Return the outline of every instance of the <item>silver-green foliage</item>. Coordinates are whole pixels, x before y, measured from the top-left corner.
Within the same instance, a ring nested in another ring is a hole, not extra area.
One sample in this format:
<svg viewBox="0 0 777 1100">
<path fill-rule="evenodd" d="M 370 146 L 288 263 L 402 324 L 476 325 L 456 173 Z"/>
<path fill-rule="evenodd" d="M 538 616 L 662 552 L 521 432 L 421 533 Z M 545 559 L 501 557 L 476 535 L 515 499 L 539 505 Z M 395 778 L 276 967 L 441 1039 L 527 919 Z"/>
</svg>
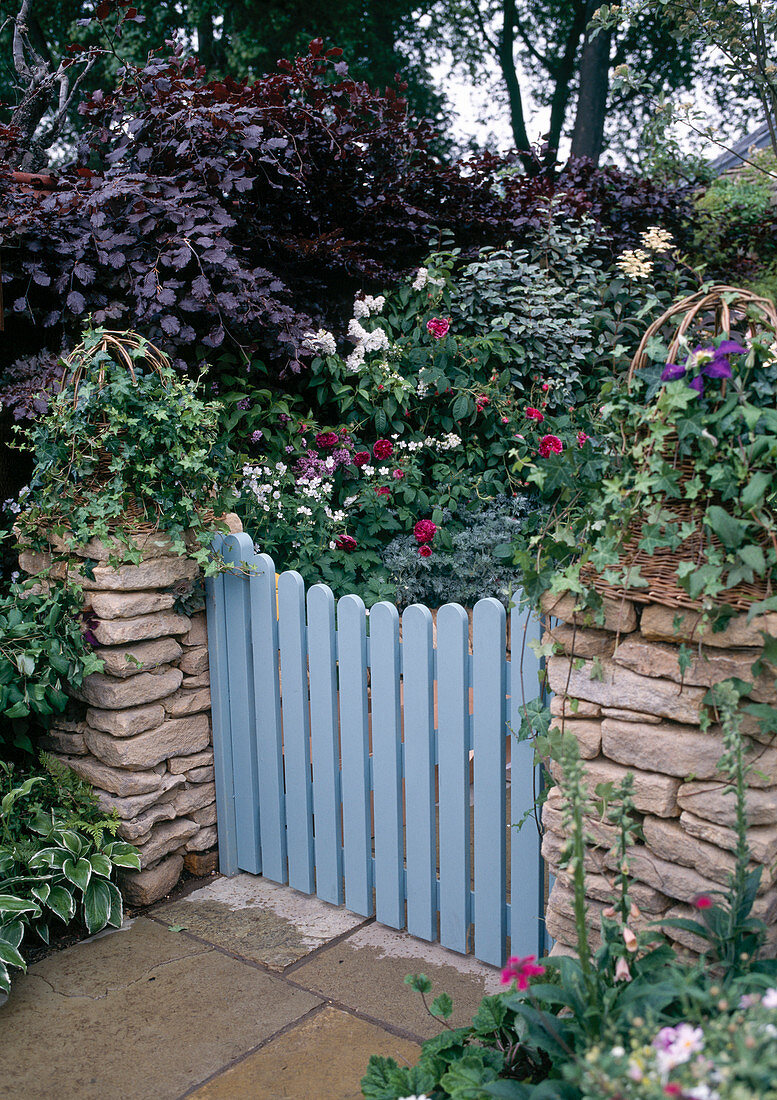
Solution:
<svg viewBox="0 0 777 1100">
<path fill-rule="evenodd" d="M 415 537 L 399 536 L 393 539 L 382 553 L 383 563 L 389 571 L 391 582 L 396 585 L 398 604 L 403 607 L 418 602 L 436 607 L 452 601 L 471 607 L 480 597 L 495 596 L 507 604 L 520 583 L 520 574 L 502 554 L 507 554 L 527 517 L 541 505 L 525 494 L 512 497 L 500 495 L 470 511 L 461 507 L 453 517 L 445 510 L 444 527 L 450 532 L 450 549 L 434 549 L 430 557 L 420 557 Z"/>
</svg>

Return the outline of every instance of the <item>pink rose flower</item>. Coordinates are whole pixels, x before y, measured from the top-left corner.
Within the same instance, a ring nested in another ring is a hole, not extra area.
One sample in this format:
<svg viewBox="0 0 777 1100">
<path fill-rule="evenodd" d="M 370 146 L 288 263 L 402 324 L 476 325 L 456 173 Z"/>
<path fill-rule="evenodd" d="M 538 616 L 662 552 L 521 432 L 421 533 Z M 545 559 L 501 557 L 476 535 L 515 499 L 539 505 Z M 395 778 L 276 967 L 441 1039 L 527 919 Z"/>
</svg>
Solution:
<svg viewBox="0 0 777 1100">
<path fill-rule="evenodd" d="M 419 520 L 414 527 L 414 535 L 418 543 L 422 544 L 431 542 L 435 535 L 437 530 L 437 525 L 430 520 Z"/>
<path fill-rule="evenodd" d="M 376 459 L 384 460 L 390 457 L 393 453 L 394 447 L 390 440 L 386 439 L 378 439 L 374 445 L 373 449 L 373 453 Z"/>
<path fill-rule="evenodd" d="M 432 555 L 432 548 L 428 544 L 424 544 L 418 547 L 418 551 L 419 555 L 426 558 Z"/>
<path fill-rule="evenodd" d="M 316 443 L 321 448 L 332 448 L 338 445 L 340 441 L 338 434 L 335 432 L 332 431 L 328 432 L 320 433 L 316 435 Z"/>
<path fill-rule="evenodd" d="M 590 437 L 584 432 L 580 431 L 577 435 L 577 443 L 578 447 L 583 447 L 585 443 Z"/>
<path fill-rule="evenodd" d="M 426 326 L 429 333 L 436 339 L 441 339 L 447 335 L 450 327 L 450 320 L 439 318 L 433 318 L 428 321 Z"/>
<path fill-rule="evenodd" d="M 358 468 L 368 464 L 370 461 L 370 455 L 368 451 L 362 451 L 354 453 L 353 462 Z"/>
<path fill-rule="evenodd" d="M 386 487 L 380 487 L 376 488 L 376 495 L 386 496 L 390 496 L 390 488 Z"/>
<path fill-rule="evenodd" d="M 342 550 L 349 552 L 353 552 L 357 547 L 357 542 L 353 537 L 346 535 L 342 535 L 336 541 L 336 548 Z"/>
<path fill-rule="evenodd" d="M 397 480 L 403 479 L 405 475 L 403 471 L 397 468 L 392 471 L 392 477 Z"/>
<path fill-rule="evenodd" d="M 545 459 L 552 453 L 560 453 L 564 450 L 562 442 L 556 435 L 546 435 L 540 440 L 539 449 L 539 455 Z"/>
<path fill-rule="evenodd" d="M 544 421 L 545 418 L 543 413 L 538 409 L 534 407 L 527 407 L 525 411 L 526 417 L 531 420 L 536 420 L 538 423 Z"/>
</svg>

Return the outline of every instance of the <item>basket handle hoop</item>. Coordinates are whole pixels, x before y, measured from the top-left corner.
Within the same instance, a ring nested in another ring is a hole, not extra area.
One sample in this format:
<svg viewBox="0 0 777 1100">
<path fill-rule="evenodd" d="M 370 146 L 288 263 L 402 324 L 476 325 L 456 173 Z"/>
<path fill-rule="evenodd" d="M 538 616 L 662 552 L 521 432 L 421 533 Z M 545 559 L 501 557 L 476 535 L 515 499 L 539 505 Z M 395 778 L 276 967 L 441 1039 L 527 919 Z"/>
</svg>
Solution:
<svg viewBox="0 0 777 1100">
<path fill-rule="evenodd" d="M 672 305 L 646 329 L 630 365 L 627 380 L 628 389 L 631 390 L 636 370 L 642 369 L 647 363 L 646 349 L 649 341 L 672 319 L 682 315 L 682 319 L 676 327 L 669 349 L 668 361 L 672 361 L 676 355 L 682 337 L 686 334 L 696 318 L 707 310 L 715 309 L 715 333 L 730 332 L 732 313 L 744 317 L 748 307 L 752 307 L 763 315 L 764 326 L 777 331 L 777 310 L 771 300 L 746 289 L 717 283 L 707 291 L 699 291 Z M 752 318 L 747 325 L 751 335 L 756 332 L 758 325 Z M 730 302 L 725 299 L 735 295 L 735 301 Z"/>
</svg>

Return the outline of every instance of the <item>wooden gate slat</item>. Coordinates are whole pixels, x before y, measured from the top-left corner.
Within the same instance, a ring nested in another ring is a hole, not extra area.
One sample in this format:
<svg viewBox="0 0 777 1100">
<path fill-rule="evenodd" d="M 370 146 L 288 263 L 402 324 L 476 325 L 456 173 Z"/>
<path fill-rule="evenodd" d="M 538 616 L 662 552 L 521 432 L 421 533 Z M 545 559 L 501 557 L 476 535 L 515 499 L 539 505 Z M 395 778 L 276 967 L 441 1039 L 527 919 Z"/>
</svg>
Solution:
<svg viewBox="0 0 777 1100">
<path fill-rule="evenodd" d="M 395 928 L 403 928 L 405 923 L 404 850 L 402 803 L 402 727 L 400 683 L 399 615 L 396 606 L 382 601 L 373 606 L 370 613 L 370 651 L 372 722 L 376 919 L 382 923 Z"/>
<path fill-rule="evenodd" d="M 314 872 L 307 656 L 304 583 L 300 573 L 289 571 L 281 574 L 278 585 L 279 629 L 282 705 L 287 813 L 287 833 L 289 884 L 305 894 L 314 891 Z"/>
<path fill-rule="evenodd" d="M 219 573 L 206 580 L 206 618 L 210 669 L 209 673 L 210 683 L 217 817 L 219 867 L 222 874 L 233 875 L 239 870 L 235 809 L 234 772 L 229 703 L 227 632 L 223 573 Z M 212 548 L 216 557 L 223 554 L 224 536 L 220 534 L 214 538 Z"/>
<path fill-rule="evenodd" d="M 258 734 L 258 778 L 260 806 L 260 827 L 263 875 L 277 882 L 287 882 L 286 814 L 283 769 L 283 747 L 279 676 L 277 603 L 274 562 L 267 554 L 259 554 L 253 559 L 254 571 L 249 580 L 251 607 L 251 622 L 256 719 Z"/>
<path fill-rule="evenodd" d="M 511 845 L 510 872 L 511 894 L 510 926 L 511 950 L 512 955 L 545 954 L 544 923 L 541 919 L 544 903 L 541 867 L 538 857 L 539 835 L 532 811 L 536 797 L 535 783 L 534 744 L 527 740 L 519 744 L 514 736 L 511 747 Z M 522 706 L 538 698 L 541 693 L 539 677 L 540 661 L 529 643 L 541 640 L 542 628 L 540 621 L 528 610 L 522 610 L 516 605 L 511 612 L 511 632 L 510 697 L 511 727 L 516 735 L 520 729 Z M 520 829 L 515 826 L 529 813 Z"/>
<path fill-rule="evenodd" d="M 473 619 L 474 862 L 474 895 L 475 953 L 479 959 L 497 966 L 503 964 L 506 936 L 506 704 L 506 614 L 503 605 L 494 598 L 485 598 L 475 605 Z"/>
<path fill-rule="evenodd" d="M 437 934 L 436 832 L 435 826 L 434 769 L 434 716 L 433 621 L 429 609 L 419 604 L 406 609 L 402 617 L 403 633 L 403 661 L 407 896 L 407 929 L 414 935 L 427 940 L 435 939 Z"/>
<path fill-rule="evenodd" d="M 227 670 L 234 781 L 238 860 L 241 868 L 252 873 L 261 873 L 261 862 L 256 729 L 254 709 L 253 677 L 248 673 L 251 667 L 249 590 L 246 581 L 246 565 L 254 556 L 253 542 L 247 534 L 239 533 L 226 536 L 223 546 L 224 560 L 235 567 L 224 575 L 225 614 L 228 634 L 228 651 Z"/>
<path fill-rule="evenodd" d="M 337 607 L 340 711 L 341 735 L 345 902 L 348 909 L 365 916 L 373 914 L 372 881 L 372 834 L 370 804 L 369 718 L 368 714 L 367 681 L 366 610 L 363 602 L 357 595 L 346 595 L 339 600 Z"/>
<path fill-rule="evenodd" d="M 468 615 L 459 604 L 447 604 L 440 608 L 437 615 L 439 828 L 440 842 L 440 941 L 445 946 L 463 953 L 467 950 L 470 915 L 470 803 L 469 780 L 469 672 Z"/>
<path fill-rule="evenodd" d="M 316 892 L 320 898 L 335 905 L 343 902 L 343 881 L 339 746 L 335 616 L 335 602 L 331 589 L 318 583 L 307 592 L 310 705 Z"/>
</svg>

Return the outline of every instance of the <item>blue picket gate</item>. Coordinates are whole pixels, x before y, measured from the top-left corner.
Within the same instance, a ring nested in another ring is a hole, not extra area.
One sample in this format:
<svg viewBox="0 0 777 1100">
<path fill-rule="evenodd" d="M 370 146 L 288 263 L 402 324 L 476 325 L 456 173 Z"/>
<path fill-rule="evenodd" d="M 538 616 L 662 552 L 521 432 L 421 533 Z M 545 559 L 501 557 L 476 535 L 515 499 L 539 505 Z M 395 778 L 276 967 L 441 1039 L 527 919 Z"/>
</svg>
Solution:
<svg viewBox="0 0 777 1100">
<path fill-rule="evenodd" d="M 544 953 L 543 880 L 538 833 L 531 816 L 520 830 L 514 826 L 533 807 L 536 780 L 532 747 L 509 736 L 520 724 L 520 705 L 540 695 L 538 660 L 526 643 L 540 634 L 539 622 L 516 607 L 511 613 L 512 661 L 506 655 L 506 611 L 498 599 L 482 599 L 474 608 L 472 654 L 467 612 L 450 603 L 437 612 L 435 646 L 431 611 L 417 604 L 400 615 L 391 603 L 378 603 L 367 613 L 360 597 L 348 594 L 338 601 L 324 584 L 306 590 L 300 574 L 289 570 L 276 581 L 273 559 L 256 552 L 248 534 L 218 536 L 214 545 L 229 567 L 206 583 L 220 863 L 223 874 L 251 871 L 412 934 L 502 966 L 509 946 L 512 954 Z"/>
</svg>

